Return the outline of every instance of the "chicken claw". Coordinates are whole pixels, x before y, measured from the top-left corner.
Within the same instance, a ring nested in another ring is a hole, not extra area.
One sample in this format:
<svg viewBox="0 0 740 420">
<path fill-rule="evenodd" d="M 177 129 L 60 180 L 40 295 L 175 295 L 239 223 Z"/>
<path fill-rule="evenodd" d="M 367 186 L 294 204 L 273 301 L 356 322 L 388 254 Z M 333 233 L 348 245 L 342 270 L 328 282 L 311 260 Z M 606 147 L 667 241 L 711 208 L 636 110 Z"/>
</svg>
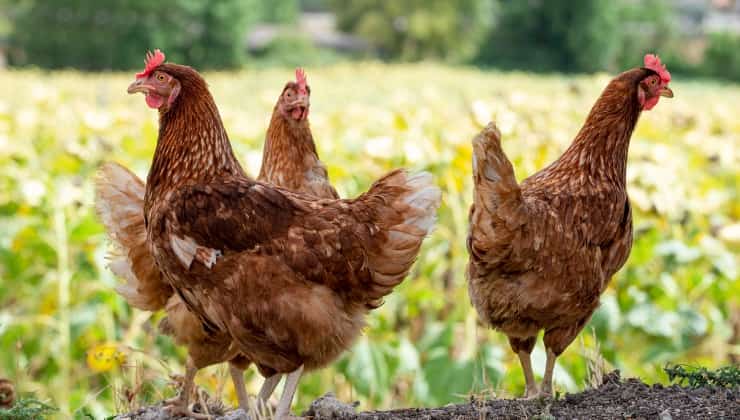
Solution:
<svg viewBox="0 0 740 420">
<path fill-rule="evenodd" d="M 205 414 L 197 413 L 193 412 L 188 406 L 187 401 L 179 396 L 165 401 L 164 409 L 174 418 L 180 417 L 184 417 L 196 419 L 200 420 L 203 419 L 211 419 L 211 416 Z"/>
<path fill-rule="evenodd" d="M 187 363 L 186 373 L 183 378 L 179 375 L 172 375 L 173 379 L 181 383 L 181 388 L 178 396 L 168 399 L 164 401 L 164 410 L 168 411 L 172 417 L 183 416 L 198 419 L 208 419 L 212 416 L 192 412 L 189 407 L 189 399 L 193 389 L 195 376 L 198 370 L 190 358 Z"/>
</svg>

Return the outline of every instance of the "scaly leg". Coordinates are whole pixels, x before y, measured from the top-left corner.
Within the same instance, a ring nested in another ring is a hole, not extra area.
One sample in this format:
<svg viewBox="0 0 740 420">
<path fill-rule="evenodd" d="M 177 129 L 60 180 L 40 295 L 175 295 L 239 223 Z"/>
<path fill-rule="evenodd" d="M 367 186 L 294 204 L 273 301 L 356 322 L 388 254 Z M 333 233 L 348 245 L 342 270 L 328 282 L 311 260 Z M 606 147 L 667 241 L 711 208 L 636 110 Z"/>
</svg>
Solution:
<svg viewBox="0 0 740 420">
<path fill-rule="evenodd" d="M 526 388 L 524 398 L 532 398 L 537 397 L 539 393 L 532 368 L 530 355 L 536 342 L 536 337 L 531 337 L 523 339 L 513 337 L 509 337 L 510 345 L 519 358 L 525 376 Z"/>
<path fill-rule="evenodd" d="M 245 413 L 249 414 L 249 398 L 246 389 L 243 370 L 233 364 L 230 363 L 229 367 L 232 380 L 234 384 L 237 395 L 239 406 Z"/>
<path fill-rule="evenodd" d="M 287 375 L 284 389 L 275 413 L 275 419 L 282 420 L 289 418 L 291 404 L 304 368 L 302 364 L 299 368 Z"/>
<path fill-rule="evenodd" d="M 526 385 L 525 397 L 526 399 L 537 397 L 539 394 L 538 388 L 535 380 L 533 371 L 531 363 L 531 359 L 530 354 L 523 351 L 519 351 L 521 352 L 517 353 L 524 372 L 525 379 Z"/>
<path fill-rule="evenodd" d="M 547 354 L 546 368 L 542 383 L 540 396 L 549 397 L 553 395 L 553 388 L 552 383 L 554 366 L 557 358 L 571 343 L 575 338 L 588 320 L 588 316 L 576 324 L 545 331 L 544 338 L 544 342 Z"/>
<path fill-rule="evenodd" d="M 547 355 L 546 366 L 541 389 L 540 396 L 549 397 L 553 396 L 552 389 L 552 379 L 554 367 L 557 356 L 550 348 L 547 348 Z"/>
<path fill-rule="evenodd" d="M 260 411 L 266 411 L 268 401 L 281 379 L 283 375 L 279 373 L 277 373 L 267 378 L 266 378 L 259 392 L 257 402 L 257 409 Z"/>
<path fill-rule="evenodd" d="M 186 372 L 181 390 L 178 396 L 164 401 L 165 404 L 164 409 L 168 411 L 172 416 L 177 416 L 179 415 L 189 417 L 196 419 L 209 419 L 211 416 L 192 412 L 189 407 L 189 400 L 193 389 L 195 376 L 198 370 L 190 358 L 188 358 Z"/>
</svg>

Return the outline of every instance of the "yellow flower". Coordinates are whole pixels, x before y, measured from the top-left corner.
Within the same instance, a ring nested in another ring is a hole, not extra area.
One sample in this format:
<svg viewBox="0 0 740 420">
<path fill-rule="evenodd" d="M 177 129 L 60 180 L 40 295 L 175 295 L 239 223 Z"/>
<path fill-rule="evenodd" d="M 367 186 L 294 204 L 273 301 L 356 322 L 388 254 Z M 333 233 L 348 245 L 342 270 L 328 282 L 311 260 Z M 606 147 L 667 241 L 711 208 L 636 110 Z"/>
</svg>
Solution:
<svg viewBox="0 0 740 420">
<path fill-rule="evenodd" d="M 126 361 L 126 354 L 120 350 L 118 345 L 110 343 L 96 345 L 87 352 L 87 364 L 90 369 L 96 372 L 105 372 L 118 367 Z"/>
</svg>

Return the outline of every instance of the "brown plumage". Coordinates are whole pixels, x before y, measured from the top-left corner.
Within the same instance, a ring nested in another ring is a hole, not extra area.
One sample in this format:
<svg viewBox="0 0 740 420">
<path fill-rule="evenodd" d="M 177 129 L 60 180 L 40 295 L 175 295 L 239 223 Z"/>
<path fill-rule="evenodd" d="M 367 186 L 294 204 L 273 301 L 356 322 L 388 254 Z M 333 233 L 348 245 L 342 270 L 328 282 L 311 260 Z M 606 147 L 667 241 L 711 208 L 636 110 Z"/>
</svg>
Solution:
<svg viewBox="0 0 740 420">
<path fill-rule="evenodd" d="M 632 243 L 632 216 L 625 186 L 627 154 L 631 134 L 645 102 L 654 106 L 658 96 L 673 96 L 653 70 L 638 68 L 623 73 L 610 82 L 592 109 L 582 129 L 562 156 L 546 168 L 517 184 L 511 164 L 501 148 L 499 130 L 491 123 L 473 141 L 474 203 L 470 211 L 469 254 L 468 277 L 470 298 L 481 318 L 488 324 L 506 334 L 524 369 L 529 398 L 538 394 L 529 358 L 539 331 L 543 329 L 548 358 L 541 393 L 550 394 L 554 362 L 581 330 L 598 305 L 600 296 L 610 279 L 626 262 Z"/>
<path fill-rule="evenodd" d="M 405 277 L 419 252 L 422 241 L 432 227 L 441 196 L 428 173 L 412 175 L 399 169 L 376 181 L 368 192 L 353 200 L 319 199 L 311 195 L 298 194 L 247 178 L 234 156 L 214 102 L 203 79 L 190 67 L 163 63 L 129 86 L 129 93 L 146 92 L 148 105 L 160 108 L 160 131 L 152 167 L 146 185 L 144 211 L 152 255 L 167 279 L 191 312 L 196 314 L 206 334 L 216 340 L 229 336 L 247 360 L 257 363 L 261 370 L 289 374 L 276 416 L 286 416 L 302 370 L 323 367 L 347 349 L 360 333 L 367 313 Z"/>
<path fill-rule="evenodd" d="M 137 176 L 123 166 L 113 163 L 105 163 L 99 170 L 96 182 L 96 205 L 98 214 L 106 228 L 114 247 L 108 256 L 110 270 L 127 282 L 116 289 L 129 304 L 139 309 L 153 311 L 164 309 L 168 315 L 160 322 L 160 331 L 173 337 L 177 344 L 188 347 L 190 363 L 197 369 L 229 360 L 241 407 L 247 410 L 245 388 L 239 385 L 241 372 L 250 363 L 232 347 L 228 336 L 216 341 L 204 331 L 198 318 L 188 310 L 186 306 L 163 277 L 146 243 L 147 238 L 143 209 L 146 186 Z M 269 172 L 271 178 L 262 180 L 300 192 L 310 193 L 322 198 L 338 198 L 335 190 L 329 183 L 325 168 L 318 158 L 307 120 L 310 90 L 307 85 L 305 98 L 297 96 L 300 86 L 295 82 L 289 82 L 283 89 L 269 128 L 264 149 L 264 156 L 261 174 Z M 267 381 L 260 393 L 260 399 L 266 401 L 280 378 L 279 374 Z M 290 118 L 290 110 L 299 105 L 303 110 L 301 118 Z M 294 96 L 292 102 L 285 96 L 289 89 Z M 262 369 L 265 376 L 274 374 L 268 369 Z"/>
<path fill-rule="evenodd" d="M 97 213 L 104 226 L 113 245 L 113 250 L 108 254 L 109 267 L 114 274 L 127 281 L 115 290 L 132 306 L 141 310 L 156 311 L 164 308 L 168 300 L 174 292 L 170 285 L 165 281 L 155 263 L 147 243 L 147 236 L 143 214 L 145 185 L 136 175 L 121 165 L 114 163 L 104 163 L 99 170 L 96 179 L 96 197 L 95 201 Z"/>
<path fill-rule="evenodd" d="M 299 68 L 297 72 L 297 81 L 287 83 L 282 91 L 274 108 L 267 132 L 263 153 L 263 158 L 258 180 L 288 189 L 294 192 L 308 193 L 321 198 L 340 198 L 329 181 L 325 165 L 319 159 L 308 120 L 310 104 L 310 87 L 305 84 L 305 76 Z"/>
<path fill-rule="evenodd" d="M 153 257 L 147 238 L 143 207 L 145 192 L 145 183 L 129 170 L 119 164 L 108 162 L 100 167 L 96 181 L 96 210 L 107 231 L 113 246 L 107 257 L 109 261 L 108 266 L 114 274 L 127 282 L 116 287 L 116 291 L 133 307 L 149 311 L 165 310 L 167 316 L 160 321 L 160 332 L 172 336 L 176 343 L 187 347 L 189 356 L 187 377 L 194 374 L 199 369 L 222 362 L 231 362 L 231 371 L 240 399 L 240 407 L 247 409 L 244 386 L 240 388 L 242 371 L 249 365 L 231 345 L 231 338 L 224 336 L 211 336 L 206 333 L 197 317 L 189 311 L 161 273 Z M 174 404 L 187 405 L 187 400 L 174 399 L 168 402 Z M 192 388 L 192 384 L 185 384 L 184 389 Z M 189 391 L 180 395 L 189 397 Z"/>
</svg>

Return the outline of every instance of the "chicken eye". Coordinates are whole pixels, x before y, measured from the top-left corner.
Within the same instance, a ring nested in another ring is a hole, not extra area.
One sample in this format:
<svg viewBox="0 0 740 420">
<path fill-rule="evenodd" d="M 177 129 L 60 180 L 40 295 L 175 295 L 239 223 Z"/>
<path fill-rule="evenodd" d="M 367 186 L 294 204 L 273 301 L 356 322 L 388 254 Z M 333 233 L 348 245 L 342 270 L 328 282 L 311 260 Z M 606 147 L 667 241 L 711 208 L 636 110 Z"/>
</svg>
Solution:
<svg viewBox="0 0 740 420">
<path fill-rule="evenodd" d="M 656 79 L 652 78 L 650 81 L 650 85 L 653 86 L 656 84 Z"/>
<path fill-rule="evenodd" d="M 157 80 L 161 82 L 164 82 L 166 79 L 165 75 L 161 74 L 158 74 L 156 77 Z"/>
<path fill-rule="evenodd" d="M 290 98 L 289 99 L 293 97 L 293 95 L 294 95 L 292 91 L 288 90 L 285 94 L 286 98 Z"/>
</svg>

